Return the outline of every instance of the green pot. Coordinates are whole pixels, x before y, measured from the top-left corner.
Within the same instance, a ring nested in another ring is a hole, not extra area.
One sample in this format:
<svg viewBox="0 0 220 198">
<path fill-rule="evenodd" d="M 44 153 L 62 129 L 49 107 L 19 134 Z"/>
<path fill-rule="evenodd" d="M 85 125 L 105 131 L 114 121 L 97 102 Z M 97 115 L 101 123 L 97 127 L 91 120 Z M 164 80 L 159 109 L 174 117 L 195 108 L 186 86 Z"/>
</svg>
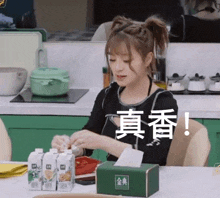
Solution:
<svg viewBox="0 0 220 198">
<path fill-rule="evenodd" d="M 69 76 L 67 71 L 57 68 L 53 67 L 47 68 L 49 67 L 41 67 L 43 68 L 38 68 L 32 72 L 31 79 L 31 90 L 34 95 L 45 96 L 55 96 L 62 95 L 66 94 L 69 90 Z"/>
</svg>

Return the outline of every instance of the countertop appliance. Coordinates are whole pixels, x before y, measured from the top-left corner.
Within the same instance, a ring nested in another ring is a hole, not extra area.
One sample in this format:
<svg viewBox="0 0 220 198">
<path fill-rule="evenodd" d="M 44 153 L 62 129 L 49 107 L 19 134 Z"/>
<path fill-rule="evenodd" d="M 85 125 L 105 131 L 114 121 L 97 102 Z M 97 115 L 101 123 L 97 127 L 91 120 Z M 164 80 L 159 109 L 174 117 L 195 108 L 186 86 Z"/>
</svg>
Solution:
<svg viewBox="0 0 220 198">
<path fill-rule="evenodd" d="M 183 91 L 185 90 L 184 85 L 183 86 L 181 81 L 184 79 L 185 75 L 181 76 L 177 73 L 175 73 L 171 76 L 167 77 L 167 90 L 175 92 Z"/>
<path fill-rule="evenodd" d="M 205 80 L 204 82 L 205 77 L 201 75 L 200 77 L 198 73 L 196 73 L 195 76 L 189 77 L 189 80 L 188 91 L 198 92 L 202 92 L 206 90 L 206 89 Z"/>
<path fill-rule="evenodd" d="M 69 89 L 69 90 L 66 94 L 59 96 L 49 96 L 42 97 L 44 96 L 39 96 L 35 95 L 32 93 L 30 88 L 27 89 L 19 94 L 13 99 L 9 102 L 26 103 L 75 103 L 90 90 L 88 89 Z"/>
<path fill-rule="evenodd" d="M 218 73 L 217 72 L 215 76 L 211 76 L 210 78 L 211 82 L 209 86 L 208 90 L 214 92 L 220 92 L 220 74 Z"/>
<path fill-rule="evenodd" d="M 191 76 L 188 77 L 189 80 L 183 79 L 185 75 L 184 76 L 180 76 L 176 73 L 169 77 L 167 77 L 167 89 L 174 94 L 179 95 L 220 95 L 220 74 L 218 73 L 217 72 L 215 76 L 210 76 L 210 82 L 208 82 L 208 78 L 205 83 L 205 76 L 201 75 L 200 76 L 197 72 L 195 75 Z M 186 89 L 182 88 L 185 87 L 186 87 Z M 187 89 L 187 85 L 188 83 L 188 87 Z"/>
</svg>

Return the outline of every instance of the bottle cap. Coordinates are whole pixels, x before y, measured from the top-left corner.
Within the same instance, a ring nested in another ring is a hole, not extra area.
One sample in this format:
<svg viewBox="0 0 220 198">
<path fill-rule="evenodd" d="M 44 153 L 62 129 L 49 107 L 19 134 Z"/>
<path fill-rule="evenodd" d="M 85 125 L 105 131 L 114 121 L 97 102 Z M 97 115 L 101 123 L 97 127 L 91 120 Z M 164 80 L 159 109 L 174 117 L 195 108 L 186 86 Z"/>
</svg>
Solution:
<svg viewBox="0 0 220 198">
<path fill-rule="evenodd" d="M 51 148 L 49 152 L 56 153 L 58 153 L 58 150 L 54 148 Z"/>
<path fill-rule="evenodd" d="M 35 152 L 39 153 L 43 153 L 43 149 L 41 148 L 35 148 Z"/>
</svg>

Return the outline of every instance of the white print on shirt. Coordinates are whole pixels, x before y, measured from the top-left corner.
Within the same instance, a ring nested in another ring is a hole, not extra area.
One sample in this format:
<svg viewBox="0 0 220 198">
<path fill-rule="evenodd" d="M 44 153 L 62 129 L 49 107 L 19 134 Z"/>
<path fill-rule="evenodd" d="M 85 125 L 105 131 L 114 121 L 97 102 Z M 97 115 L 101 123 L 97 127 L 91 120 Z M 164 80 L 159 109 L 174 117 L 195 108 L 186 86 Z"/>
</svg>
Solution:
<svg viewBox="0 0 220 198">
<path fill-rule="evenodd" d="M 155 139 L 150 143 L 146 144 L 146 146 L 154 146 L 152 145 L 156 144 L 156 146 L 160 145 L 160 139 Z"/>
<path fill-rule="evenodd" d="M 136 116 L 131 114 L 143 114 L 143 111 L 134 111 L 131 109 L 128 110 L 130 111 L 117 111 L 118 114 L 129 114 L 127 115 L 120 116 L 120 130 L 116 130 L 116 137 L 118 139 L 120 139 L 124 137 L 128 134 L 133 134 L 138 137 L 142 139 L 144 138 L 144 136 L 140 134 L 144 134 L 146 132 L 143 130 L 141 130 L 141 119 L 140 115 L 139 115 Z M 117 134 L 121 134 L 122 135 L 118 135 L 117 137 Z"/>
<path fill-rule="evenodd" d="M 173 127 L 171 126 L 176 126 L 177 124 L 169 120 L 169 119 L 173 118 L 177 118 L 177 116 L 175 115 L 165 115 L 165 113 L 175 112 L 174 111 L 173 109 L 169 109 L 165 110 L 151 110 L 151 113 L 154 114 L 160 114 L 158 115 L 149 115 L 149 118 L 156 118 L 158 119 L 148 124 L 150 126 L 154 125 L 153 126 L 153 138 L 154 140 L 158 138 L 166 138 L 173 139 Z M 165 124 L 165 120 L 170 124 Z M 161 121 L 161 124 L 157 123 Z"/>
</svg>

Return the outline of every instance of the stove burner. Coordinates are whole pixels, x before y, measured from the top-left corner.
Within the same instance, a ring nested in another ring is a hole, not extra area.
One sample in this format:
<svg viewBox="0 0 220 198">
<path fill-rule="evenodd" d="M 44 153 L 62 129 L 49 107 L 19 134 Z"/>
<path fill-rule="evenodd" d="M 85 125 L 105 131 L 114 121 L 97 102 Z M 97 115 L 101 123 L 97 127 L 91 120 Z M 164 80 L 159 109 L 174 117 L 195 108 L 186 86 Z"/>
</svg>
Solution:
<svg viewBox="0 0 220 198">
<path fill-rule="evenodd" d="M 19 94 L 13 99 L 9 102 L 27 103 L 75 103 L 83 96 L 90 90 L 88 89 L 70 89 L 66 94 L 58 96 L 44 96 L 46 97 L 41 96 L 33 95 L 30 88 L 26 89 L 26 90 Z"/>
</svg>

